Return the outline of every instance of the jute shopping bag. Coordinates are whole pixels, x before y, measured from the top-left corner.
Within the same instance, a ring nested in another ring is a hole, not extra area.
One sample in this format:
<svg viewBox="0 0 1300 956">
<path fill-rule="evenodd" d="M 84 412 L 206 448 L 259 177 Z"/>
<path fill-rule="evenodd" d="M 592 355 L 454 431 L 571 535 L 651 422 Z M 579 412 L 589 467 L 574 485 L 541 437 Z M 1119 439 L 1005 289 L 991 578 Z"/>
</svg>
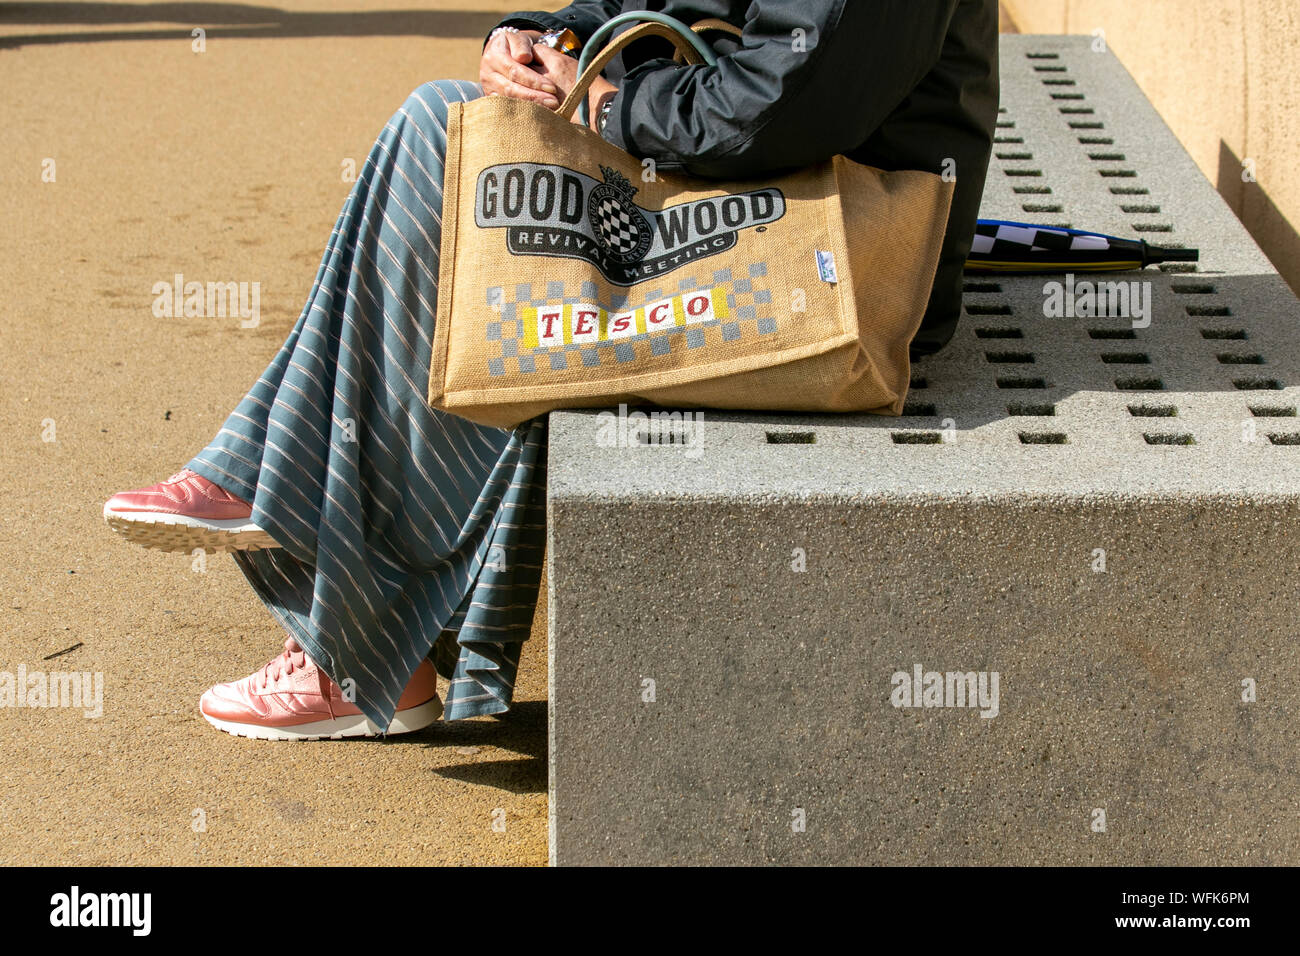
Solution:
<svg viewBox="0 0 1300 956">
<path fill-rule="evenodd" d="M 502 96 L 453 105 L 449 114 L 437 320 L 429 387 L 430 404 L 481 424 L 508 427 L 552 409 L 646 402 L 668 406 L 766 410 L 900 413 L 909 381 L 908 347 L 927 305 L 953 189 L 933 172 L 877 170 L 839 156 L 780 178 L 725 183 L 656 170 L 567 118 L 597 72 L 619 48 L 649 34 L 677 37 L 659 24 L 644 24 L 618 37 L 587 70 L 558 112 Z M 695 51 L 678 44 L 689 60 Z"/>
</svg>

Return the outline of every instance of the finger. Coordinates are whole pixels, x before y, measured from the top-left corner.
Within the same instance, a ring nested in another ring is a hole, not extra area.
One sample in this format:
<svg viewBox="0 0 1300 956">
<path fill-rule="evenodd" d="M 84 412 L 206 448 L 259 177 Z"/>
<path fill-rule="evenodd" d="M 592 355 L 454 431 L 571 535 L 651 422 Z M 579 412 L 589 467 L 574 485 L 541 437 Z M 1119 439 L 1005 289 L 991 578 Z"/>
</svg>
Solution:
<svg viewBox="0 0 1300 956">
<path fill-rule="evenodd" d="M 481 75 L 485 76 L 494 73 L 506 80 L 546 92 L 556 93 L 554 85 L 541 74 L 529 66 L 523 65 L 505 57 L 490 57 L 481 62 Z"/>
<path fill-rule="evenodd" d="M 509 61 L 509 52 L 504 35 L 499 35 L 490 39 L 484 47 L 480 60 L 480 82 L 484 83 L 491 74 L 498 71 L 500 63 Z"/>
<path fill-rule="evenodd" d="M 533 42 L 531 37 L 522 33 L 503 34 L 507 38 L 508 46 L 508 54 L 511 58 L 520 63 L 527 63 L 533 60 Z"/>
<path fill-rule="evenodd" d="M 566 55 L 545 45 L 539 44 L 534 47 L 533 54 L 540 64 L 549 70 L 553 70 L 565 65 L 565 61 L 569 59 Z"/>
<path fill-rule="evenodd" d="M 500 95 L 518 99 L 523 99 L 538 103 L 551 108 L 558 105 L 559 91 L 549 92 L 514 83 L 507 77 L 499 73 L 485 73 L 479 78 L 485 92 L 490 95 Z"/>
<path fill-rule="evenodd" d="M 508 81 L 499 71 L 485 61 L 480 67 L 479 81 L 486 92 L 501 92 Z"/>
<path fill-rule="evenodd" d="M 577 78 L 577 70 L 576 63 L 573 59 L 562 53 L 543 46 L 539 45 L 535 49 L 538 61 L 536 65 L 530 68 L 541 72 L 552 79 L 556 85 L 566 89 L 573 85 Z"/>
<path fill-rule="evenodd" d="M 552 94 L 507 82 L 502 89 L 502 95 L 517 99 L 521 99 L 536 103 L 550 109 L 555 109 L 561 104 L 557 94 Z"/>
<path fill-rule="evenodd" d="M 553 95 L 558 94 L 558 87 L 543 75 L 530 67 L 518 64 L 512 64 L 507 70 L 503 71 L 504 76 L 512 82 L 522 86 L 526 86 Z"/>
<path fill-rule="evenodd" d="M 560 94 L 557 89 L 542 89 L 513 82 L 510 78 L 499 73 L 483 78 L 483 86 L 486 91 L 494 91 L 511 97 L 528 99 L 539 102 L 546 98 L 558 98 Z"/>
</svg>

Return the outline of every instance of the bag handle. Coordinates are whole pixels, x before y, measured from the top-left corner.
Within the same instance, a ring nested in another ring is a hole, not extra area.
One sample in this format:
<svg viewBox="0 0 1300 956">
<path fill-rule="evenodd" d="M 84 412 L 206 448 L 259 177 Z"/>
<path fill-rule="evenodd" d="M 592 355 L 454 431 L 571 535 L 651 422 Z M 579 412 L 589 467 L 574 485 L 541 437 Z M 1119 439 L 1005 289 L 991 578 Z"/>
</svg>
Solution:
<svg viewBox="0 0 1300 956">
<path fill-rule="evenodd" d="M 743 29 L 719 18 L 707 18 L 692 25 L 691 30 L 697 34 L 712 30 L 726 33 L 738 38 L 743 37 Z M 684 58 L 679 52 L 674 59 L 677 63 L 684 62 Z"/>
<path fill-rule="evenodd" d="M 575 107 L 584 125 L 589 125 L 589 108 L 585 97 L 591 84 L 612 58 L 637 39 L 654 35 L 670 40 L 687 62 L 704 63 L 716 66 L 717 59 L 711 48 L 683 23 L 675 18 L 654 11 L 630 11 L 616 15 L 595 31 L 584 47 L 579 59 L 579 79 L 556 113 L 567 119 L 572 117 Z M 617 38 L 608 45 L 592 60 L 591 56 L 598 44 L 618 27 L 627 22 L 639 22 L 638 26 Z"/>
<path fill-rule="evenodd" d="M 709 30 L 715 30 L 728 33 L 734 36 L 739 37 L 743 36 L 743 29 L 719 18 L 707 18 L 693 24 L 691 28 L 693 32 L 700 33 Z"/>
</svg>

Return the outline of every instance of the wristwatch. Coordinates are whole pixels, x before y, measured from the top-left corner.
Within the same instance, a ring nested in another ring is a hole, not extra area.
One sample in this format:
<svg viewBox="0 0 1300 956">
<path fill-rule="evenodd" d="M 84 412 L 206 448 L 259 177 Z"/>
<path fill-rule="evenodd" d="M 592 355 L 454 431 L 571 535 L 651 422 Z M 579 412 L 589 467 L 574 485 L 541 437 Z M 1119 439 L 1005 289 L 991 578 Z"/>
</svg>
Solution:
<svg viewBox="0 0 1300 956">
<path fill-rule="evenodd" d="M 614 94 L 606 97 L 606 98 L 599 111 L 596 122 L 596 131 L 603 135 L 605 127 L 612 109 L 612 105 L 615 98 Z"/>
</svg>

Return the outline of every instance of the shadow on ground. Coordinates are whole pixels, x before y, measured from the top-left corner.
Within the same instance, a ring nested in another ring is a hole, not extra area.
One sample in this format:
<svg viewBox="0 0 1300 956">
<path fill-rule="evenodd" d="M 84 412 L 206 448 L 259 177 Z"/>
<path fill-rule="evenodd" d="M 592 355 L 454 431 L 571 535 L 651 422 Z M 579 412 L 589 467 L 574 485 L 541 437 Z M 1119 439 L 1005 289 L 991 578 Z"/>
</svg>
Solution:
<svg viewBox="0 0 1300 956">
<path fill-rule="evenodd" d="M 497 760 L 469 761 L 432 770 L 439 776 L 478 785 L 488 786 L 518 794 L 545 793 L 548 781 L 547 702 L 540 700 L 516 703 L 509 712 L 487 719 L 435 723 L 432 727 L 418 733 L 390 738 L 389 745 L 419 744 L 431 749 L 486 748 L 508 752 L 515 756 Z"/>
<path fill-rule="evenodd" d="M 208 38 L 261 38 L 423 36 L 444 38 L 485 36 L 501 18 L 499 13 L 477 11 L 412 9 L 376 11 L 326 11 L 294 12 L 270 6 L 230 3 L 159 3 L 155 4 L 58 2 L 41 4 L 0 3 L 0 27 L 27 26 L 65 27 L 83 25 L 99 28 L 133 24 L 179 24 L 175 28 L 60 31 L 0 36 L 0 50 L 28 45 L 146 40 L 169 40 L 190 36 L 194 27 L 202 27 Z"/>
<path fill-rule="evenodd" d="M 1264 187 L 1253 178 L 1248 180 L 1243 178 L 1245 166 L 1242 159 L 1221 138 L 1215 186 L 1218 192 L 1251 232 L 1253 237 L 1296 293 L 1300 295 L 1300 250 L 1300 234 Z"/>
</svg>

